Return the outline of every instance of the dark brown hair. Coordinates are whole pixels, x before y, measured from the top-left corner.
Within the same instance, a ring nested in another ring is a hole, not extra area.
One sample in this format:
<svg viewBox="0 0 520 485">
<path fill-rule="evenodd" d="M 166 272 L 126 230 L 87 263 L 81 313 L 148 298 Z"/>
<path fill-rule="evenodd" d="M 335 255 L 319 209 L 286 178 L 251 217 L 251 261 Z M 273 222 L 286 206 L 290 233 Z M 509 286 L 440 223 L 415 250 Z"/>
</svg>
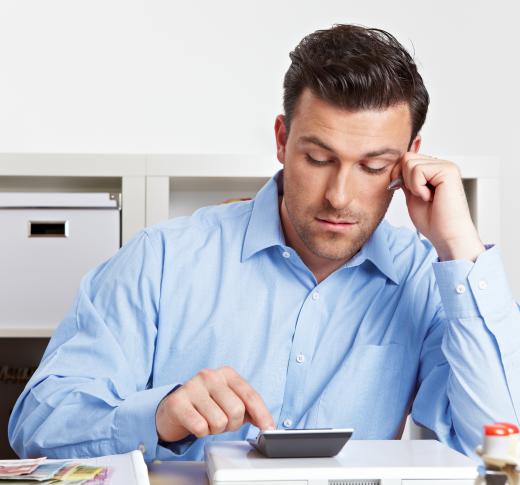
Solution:
<svg viewBox="0 0 520 485">
<path fill-rule="evenodd" d="M 410 109 L 412 124 L 412 141 L 420 130 L 425 120 L 429 102 L 429 96 L 412 57 L 392 35 L 384 30 L 353 25 L 338 24 L 327 30 L 319 30 L 306 36 L 290 54 L 291 64 L 284 77 L 284 100 L 285 124 L 288 131 L 299 98 L 304 88 L 309 88 L 313 94 L 334 105 L 353 111 L 372 109 L 384 109 L 402 102 L 408 103 Z"/>
</svg>

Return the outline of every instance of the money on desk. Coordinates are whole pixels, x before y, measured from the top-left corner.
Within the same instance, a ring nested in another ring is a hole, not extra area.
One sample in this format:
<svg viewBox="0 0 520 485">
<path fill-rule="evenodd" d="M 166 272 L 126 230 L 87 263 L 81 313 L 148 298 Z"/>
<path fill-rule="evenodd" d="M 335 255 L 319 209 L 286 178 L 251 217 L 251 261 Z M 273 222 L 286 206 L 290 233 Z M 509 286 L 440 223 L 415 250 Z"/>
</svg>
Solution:
<svg viewBox="0 0 520 485">
<path fill-rule="evenodd" d="M 14 460 L 0 460 L 0 479 L 4 477 L 9 477 L 22 474 L 29 473 L 33 472 L 39 465 L 45 461 L 46 457 L 42 457 L 34 459 Z"/>
<path fill-rule="evenodd" d="M 29 484 L 36 485 L 102 485 L 107 484 L 110 478 L 110 471 L 107 467 L 84 465 L 68 460 L 53 461 L 48 463 L 44 463 L 45 457 L 31 460 L 8 460 L 0 461 L 0 485 L 24 485 Z"/>
</svg>

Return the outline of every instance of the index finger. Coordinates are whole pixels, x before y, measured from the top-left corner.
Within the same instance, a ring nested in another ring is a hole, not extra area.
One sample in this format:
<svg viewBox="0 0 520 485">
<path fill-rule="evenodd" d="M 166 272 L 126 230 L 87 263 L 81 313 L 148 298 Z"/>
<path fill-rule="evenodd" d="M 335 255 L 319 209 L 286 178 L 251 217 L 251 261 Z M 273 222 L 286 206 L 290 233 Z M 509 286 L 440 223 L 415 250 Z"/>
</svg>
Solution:
<svg viewBox="0 0 520 485">
<path fill-rule="evenodd" d="M 244 404 L 248 415 L 251 417 L 251 423 L 262 430 L 271 429 L 275 429 L 274 421 L 262 398 L 250 384 L 231 368 L 222 368 L 223 371 L 229 386 L 238 396 Z"/>
<path fill-rule="evenodd" d="M 392 168 L 390 175 L 390 177 L 392 181 L 401 176 L 402 168 L 402 158 L 400 158 L 395 164 Z"/>
</svg>

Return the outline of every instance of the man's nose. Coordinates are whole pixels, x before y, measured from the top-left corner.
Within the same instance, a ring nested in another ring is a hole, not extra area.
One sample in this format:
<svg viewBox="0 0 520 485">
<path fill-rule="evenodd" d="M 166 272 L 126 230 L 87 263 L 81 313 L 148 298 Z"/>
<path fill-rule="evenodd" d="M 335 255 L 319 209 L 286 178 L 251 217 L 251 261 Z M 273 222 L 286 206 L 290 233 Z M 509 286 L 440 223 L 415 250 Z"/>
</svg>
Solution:
<svg viewBox="0 0 520 485">
<path fill-rule="evenodd" d="M 339 210 L 346 208 L 351 203 L 355 196 L 356 189 L 352 174 L 347 171 L 340 171 L 331 178 L 328 185 L 325 197 L 333 208 Z"/>
</svg>

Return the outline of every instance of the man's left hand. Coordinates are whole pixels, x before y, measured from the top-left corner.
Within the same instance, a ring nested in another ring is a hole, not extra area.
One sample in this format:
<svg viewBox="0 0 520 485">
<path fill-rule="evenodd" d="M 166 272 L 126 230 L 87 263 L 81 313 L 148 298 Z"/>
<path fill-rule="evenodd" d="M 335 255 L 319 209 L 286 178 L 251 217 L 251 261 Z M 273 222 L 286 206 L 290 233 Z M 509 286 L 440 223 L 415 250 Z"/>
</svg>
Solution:
<svg viewBox="0 0 520 485">
<path fill-rule="evenodd" d="M 457 259 L 467 259 L 474 261 L 485 249 L 471 218 L 459 169 L 454 163 L 437 159 L 429 156 L 408 152 L 392 172 L 392 180 L 400 175 L 404 182 L 402 187 L 405 193 L 408 210 L 412 221 L 420 233 L 429 239 L 435 248 L 441 261 Z"/>
</svg>

